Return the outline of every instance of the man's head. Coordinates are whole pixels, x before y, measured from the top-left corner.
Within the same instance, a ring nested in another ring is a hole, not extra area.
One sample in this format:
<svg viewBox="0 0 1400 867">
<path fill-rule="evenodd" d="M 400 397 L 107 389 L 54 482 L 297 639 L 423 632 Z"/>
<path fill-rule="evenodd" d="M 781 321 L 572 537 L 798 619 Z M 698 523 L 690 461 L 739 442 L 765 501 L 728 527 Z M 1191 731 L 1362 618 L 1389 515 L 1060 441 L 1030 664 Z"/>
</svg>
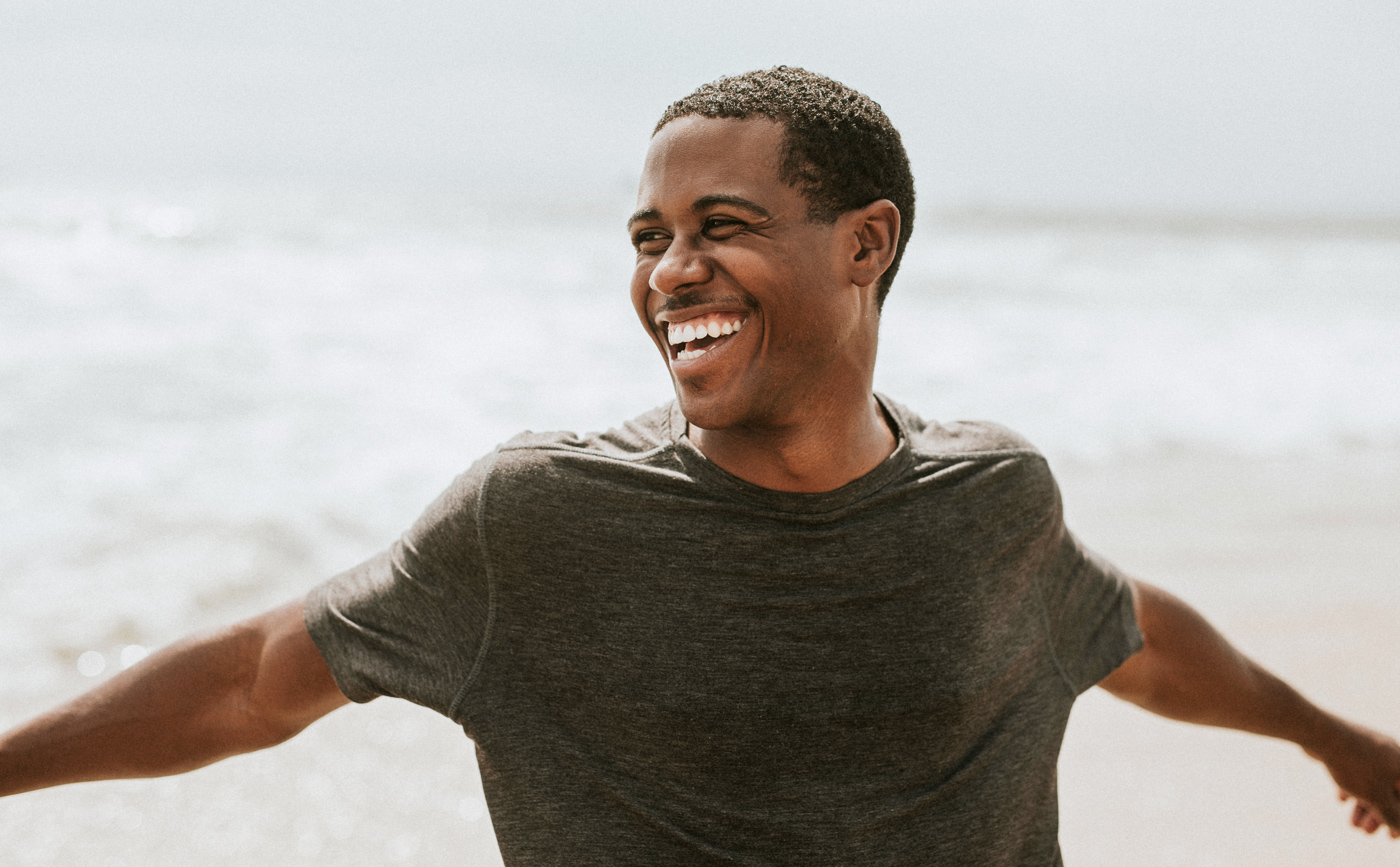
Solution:
<svg viewBox="0 0 1400 867">
<path fill-rule="evenodd" d="M 911 168 L 899 134 L 878 104 L 865 95 L 827 77 L 799 68 L 780 66 L 768 70 L 754 71 L 708 83 L 668 107 L 655 127 L 654 134 L 674 120 L 691 115 L 715 118 L 765 117 L 784 126 L 785 132 L 779 178 L 805 194 L 810 218 L 830 224 L 839 215 L 881 199 L 889 199 L 899 211 L 901 223 L 895 256 L 879 282 L 877 303 L 883 304 L 911 233 L 915 214 L 915 194 Z"/>
<path fill-rule="evenodd" d="M 794 163 L 791 126 L 760 111 L 738 117 L 676 112 L 653 135 L 642 173 L 636 210 L 628 226 L 638 258 L 631 291 L 636 311 L 668 363 L 680 404 L 694 429 L 751 430 L 789 428 L 807 418 L 869 411 L 884 281 L 897 257 L 903 225 L 899 208 L 888 198 L 855 197 L 856 205 L 833 205 L 837 195 L 811 179 L 821 175 L 805 162 Z M 833 147 L 816 148 L 827 166 L 844 165 Z M 831 82 L 827 84 L 878 113 L 873 103 Z"/>
</svg>

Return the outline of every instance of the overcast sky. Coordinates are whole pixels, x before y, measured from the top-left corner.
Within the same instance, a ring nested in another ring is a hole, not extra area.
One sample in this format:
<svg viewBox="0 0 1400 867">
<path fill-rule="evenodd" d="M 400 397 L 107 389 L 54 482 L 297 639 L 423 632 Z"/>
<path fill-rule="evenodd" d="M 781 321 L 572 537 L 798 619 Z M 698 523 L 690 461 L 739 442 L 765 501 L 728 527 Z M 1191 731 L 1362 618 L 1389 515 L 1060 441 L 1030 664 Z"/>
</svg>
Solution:
<svg viewBox="0 0 1400 867">
<path fill-rule="evenodd" d="M 709 4 L 543 2 L 513 6 L 442 0 L 201 0 L 0 0 L 0 184 L 94 180 L 160 184 L 208 179 L 303 184 L 431 187 L 490 198 L 519 194 L 561 201 L 613 196 L 633 183 L 652 123 L 669 101 L 722 74 L 781 63 L 808 66 L 864 90 L 883 105 L 906 138 L 924 208 L 1023 207 L 1400 216 L 1400 4 L 1392 0 L 1221 0 L 1134 4 L 1117 0 L 962 0 L 924 3 L 832 2 Z"/>
</svg>

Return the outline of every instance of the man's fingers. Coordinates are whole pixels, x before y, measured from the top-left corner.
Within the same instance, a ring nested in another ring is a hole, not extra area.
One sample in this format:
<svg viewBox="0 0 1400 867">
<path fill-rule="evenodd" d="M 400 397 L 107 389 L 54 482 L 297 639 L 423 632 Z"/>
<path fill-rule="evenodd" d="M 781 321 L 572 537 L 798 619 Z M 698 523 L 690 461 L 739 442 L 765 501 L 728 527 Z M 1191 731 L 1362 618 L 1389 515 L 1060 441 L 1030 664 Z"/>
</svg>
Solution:
<svg viewBox="0 0 1400 867">
<path fill-rule="evenodd" d="M 1373 833 L 1383 827 L 1387 827 L 1389 834 L 1392 838 L 1400 838 L 1400 822 L 1393 818 L 1393 814 L 1397 812 L 1397 805 L 1393 803 L 1387 804 L 1387 809 L 1384 813 L 1374 805 L 1358 798 L 1352 810 L 1351 824 L 1369 834 Z"/>
<path fill-rule="evenodd" d="M 1355 737 L 1325 763 L 1338 787 L 1338 799 L 1344 802 L 1354 799 L 1350 823 L 1369 834 L 1383 827 L 1387 828 L 1389 837 L 1400 838 L 1400 742 L 1357 725 L 1347 723 L 1347 728 Z"/>
<path fill-rule="evenodd" d="M 1400 812 L 1400 780 L 1397 780 L 1392 789 L 1390 801 L 1392 812 Z M 1392 839 L 1400 838 L 1400 822 L 1393 821 L 1389 823 L 1389 832 Z"/>
<path fill-rule="evenodd" d="M 1388 825 L 1380 814 L 1370 805 L 1358 799 L 1352 811 L 1351 824 L 1369 834 L 1373 834 L 1380 829 Z M 1391 824 L 1388 829 L 1391 838 L 1400 837 L 1400 830 Z"/>
<path fill-rule="evenodd" d="M 1400 803 L 1392 796 L 1386 800 L 1383 804 L 1373 806 L 1373 810 L 1378 811 L 1378 815 L 1392 831 L 1400 828 Z"/>
<path fill-rule="evenodd" d="M 1389 791 L 1382 791 L 1374 802 L 1368 801 L 1364 803 L 1372 817 L 1387 826 L 1393 836 L 1400 828 L 1400 782 L 1392 784 Z"/>
<path fill-rule="evenodd" d="M 1374 834 L 1377 829 L 1381 826 L 1381 822 L 1378 816 L 1372 811 L 1359 803 L 1354 810 L 1353 824 L 1368 834 Z"/>
</svg>

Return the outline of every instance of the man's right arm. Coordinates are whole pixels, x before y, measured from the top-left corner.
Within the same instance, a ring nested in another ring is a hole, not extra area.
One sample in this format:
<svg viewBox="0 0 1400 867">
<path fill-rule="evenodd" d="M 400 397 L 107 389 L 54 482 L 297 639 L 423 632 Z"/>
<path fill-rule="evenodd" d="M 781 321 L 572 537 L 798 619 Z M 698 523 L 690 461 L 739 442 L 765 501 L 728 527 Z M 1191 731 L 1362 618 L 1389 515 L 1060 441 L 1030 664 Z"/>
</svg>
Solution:
<svg viewBox="0 0 1400 867">
<path fill-rule="evenodd" d="M 347 703 L 306 629 L 300 600 L 221 630 L 184 639 L 158 652 L 83 695 L 0 736 L 0 796 L 74 782 L 106 779 L 162 776 L 192 770 L 229 756 L 269 747 L 286 740 L 323 715 Z"/>
</svg>

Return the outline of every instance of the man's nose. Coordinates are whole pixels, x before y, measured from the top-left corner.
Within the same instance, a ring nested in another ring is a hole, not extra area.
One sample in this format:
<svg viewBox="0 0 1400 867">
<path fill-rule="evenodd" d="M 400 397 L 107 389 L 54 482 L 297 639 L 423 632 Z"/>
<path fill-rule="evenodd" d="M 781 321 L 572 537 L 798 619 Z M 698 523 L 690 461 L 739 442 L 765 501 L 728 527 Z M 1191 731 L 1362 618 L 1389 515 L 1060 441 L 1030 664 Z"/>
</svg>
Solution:
<svg viewBox="0 0 1400 867">
<path fill-rule="evenodd" d="M 648 282 L 651 289 L 664 295 L 671 296 L 687 288 L 704 283 L 710 278 L 712 269 L 705 255 L 691 241 L 681 238 L 674 238 L 652 271 Z"/>
</svg>

